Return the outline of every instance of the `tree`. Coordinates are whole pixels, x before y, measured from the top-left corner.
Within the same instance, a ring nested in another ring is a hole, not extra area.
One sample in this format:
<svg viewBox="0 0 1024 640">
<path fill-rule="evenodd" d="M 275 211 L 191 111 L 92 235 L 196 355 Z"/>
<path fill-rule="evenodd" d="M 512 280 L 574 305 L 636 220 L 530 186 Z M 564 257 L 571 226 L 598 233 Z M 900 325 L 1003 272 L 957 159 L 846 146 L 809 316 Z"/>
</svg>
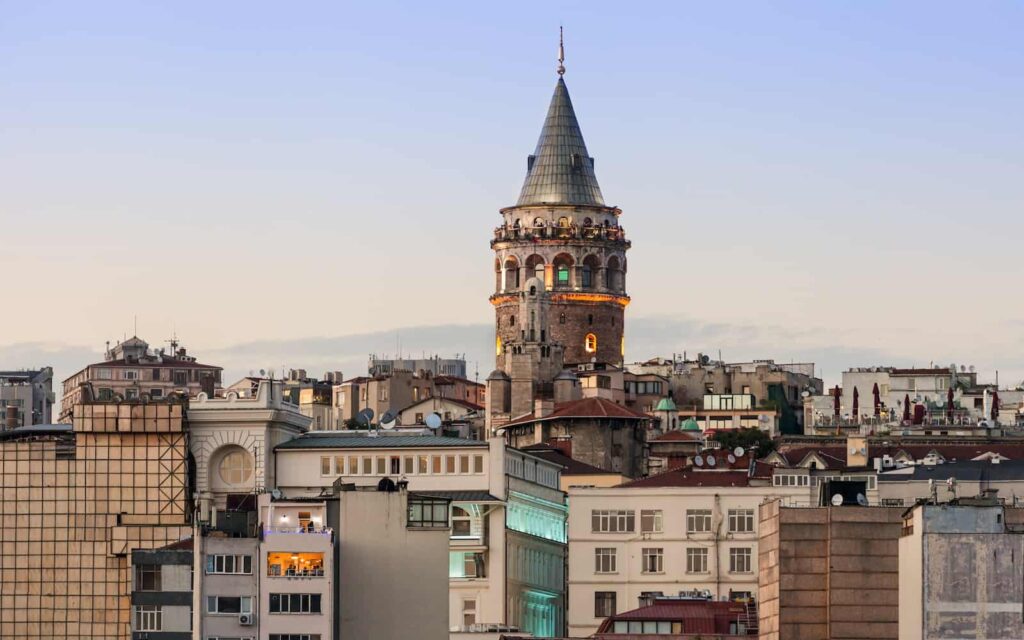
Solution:
<svg viewBox="0 0 1024 640">
<path fill-rule="evenodd" d="M 776 449 L 776 443 L 767 433 L 757 428 L 742 428 L 735 430 L 718 430 L 713 438 L 721 444 L 723 449 L 732 450 L 739 446 L 748 451 L 757 446 L 757 457 L 761 458 Z"/>
</svg>

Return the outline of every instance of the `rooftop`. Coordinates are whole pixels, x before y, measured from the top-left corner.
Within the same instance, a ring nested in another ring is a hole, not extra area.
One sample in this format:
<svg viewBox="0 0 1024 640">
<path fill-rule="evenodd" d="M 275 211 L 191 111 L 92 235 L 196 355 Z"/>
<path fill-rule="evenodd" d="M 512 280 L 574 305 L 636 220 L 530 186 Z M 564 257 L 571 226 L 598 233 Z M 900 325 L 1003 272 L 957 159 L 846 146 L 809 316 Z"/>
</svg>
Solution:
<svg viewBox="0 0 1024 640">
<path fill-rule="evenodd" d="M 523 424 L 527 424 L 541 420 L 549 420 L 579 418 L 604 419 L 651 420 L 650 416 L 603 398 L 593 397 L 557 404 L 552 412 L 546 416 L 539 418 L 533 413 L 521 415 L 515 418 L 502 427 L 516 426 Z"/>
<path fill-rule="evenodd" d="M 561 466 L 562 470 L 561 475 L 565 476 L 580 475 L 593 475 L 600 474 L 621 475 L 617 472 L 610 471 L 573 459 L 549 444 L 537 444 L 524 447 L 521 450 Z"/>
<path fill-rule="evenodd" d="M 488 447 L 488 442 L 460 438 L 431 435 L 390 435 L 382 432 L 379 436 L 370 436 L 364 433 L 312 432 L 275 446 L 275 450 L 310 449 L 342 449 L 415 448 Z"/>
</svg>

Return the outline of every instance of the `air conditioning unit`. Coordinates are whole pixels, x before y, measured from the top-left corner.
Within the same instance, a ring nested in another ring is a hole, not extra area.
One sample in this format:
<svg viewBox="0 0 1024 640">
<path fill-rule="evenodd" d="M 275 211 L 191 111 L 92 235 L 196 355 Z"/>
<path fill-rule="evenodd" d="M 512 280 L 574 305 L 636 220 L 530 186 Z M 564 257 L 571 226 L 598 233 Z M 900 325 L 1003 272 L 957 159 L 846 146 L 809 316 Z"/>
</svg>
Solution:
<svg viewBox="0 0 1024 640">
<path fill-rule="evenodd" d="M 252 626 L 254 623 L 253 614 L 249 613 L 244 613 L 239 615 L 239 624 L 242 626 Z"/>
</svg>

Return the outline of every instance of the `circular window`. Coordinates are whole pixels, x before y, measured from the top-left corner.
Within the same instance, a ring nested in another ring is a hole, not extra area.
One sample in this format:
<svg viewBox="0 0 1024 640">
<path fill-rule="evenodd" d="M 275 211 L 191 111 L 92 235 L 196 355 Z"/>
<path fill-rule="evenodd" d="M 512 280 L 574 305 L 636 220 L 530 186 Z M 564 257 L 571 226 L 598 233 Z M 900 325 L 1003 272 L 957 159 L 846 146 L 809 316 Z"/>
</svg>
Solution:
<svg viewBox="0 0 1024 640">
<path fill-rule="evenodd" d="M 219 466 L 219 473 L 221 478 L 225 483 L 235 485 L 245 482 L 250 478 L 253 472 L 253 463 L 247 452 L 239 450 L 230 453 L 223 458 Z"/>
</svg>

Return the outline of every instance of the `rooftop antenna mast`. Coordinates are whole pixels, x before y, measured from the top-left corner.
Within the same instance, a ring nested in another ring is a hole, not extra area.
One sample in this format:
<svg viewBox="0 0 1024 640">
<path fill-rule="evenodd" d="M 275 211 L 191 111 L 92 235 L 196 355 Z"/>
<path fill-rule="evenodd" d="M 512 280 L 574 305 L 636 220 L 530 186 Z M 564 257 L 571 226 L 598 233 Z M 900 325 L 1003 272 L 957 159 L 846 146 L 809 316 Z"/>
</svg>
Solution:
<svg viewBox="0 0 1024 640">
<path fill-rule="evenodd" d="M 558 57 L 559 65 L 557 69 L 557 72 L 560 77 L 564 76 L 565 70 L 564 62 L 565 58 L 564 51 L 564 47 L 563 28 L 560 24 L 560 40 L 559 44 Z"/>
</svg>

